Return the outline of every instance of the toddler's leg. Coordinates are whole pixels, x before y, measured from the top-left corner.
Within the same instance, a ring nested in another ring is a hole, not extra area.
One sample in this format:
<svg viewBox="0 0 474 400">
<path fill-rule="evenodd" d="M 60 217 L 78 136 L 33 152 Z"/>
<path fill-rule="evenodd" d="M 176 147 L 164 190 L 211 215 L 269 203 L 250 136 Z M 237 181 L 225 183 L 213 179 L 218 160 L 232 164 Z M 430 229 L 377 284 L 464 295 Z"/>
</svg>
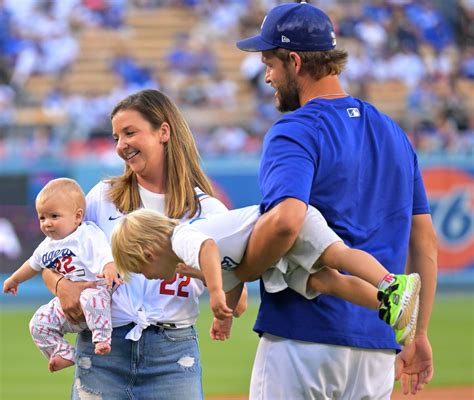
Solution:
<svg viewBox="0 0 474 400">
<path fill-rule="evenodd" d="M 92 333 L 92 340 L 95 344 L 95 353 L 100 355 L 107 354 L 111 349 L 111 337 L 112 333 L 111 312 L 110 306 L 111 304 L 111 294 L 109 290 L 102 286 L 97 287 L 99 288 L 93 288 L 85 289 L 81 294 L 80 300 L 87 324 Z"/>
<path fill-rule="evenodd" d="M 307 284 L 311 292 L 318 292 L 322 294 L 332 295 L 367 308 L 376 310 L 379 306 L 380 302 L 377 298 L 377 289 L 367 282 L 357 277 L 342 274 L 335 270 L 327 267 L 324 267 L 319 271 L 310 275 Z"/>
<path fill-rule="evenodd" d="M 389 271 L 384 268 L 375 258 L 368 253 L 354 248 L 350 248 L 341 242 L 337 242 L 330 245 L 323 253 L 316 263 L 322 266 L 322 265 L 347 272 L 364 280 L 370 283 L 375 287 L 378 287 L 381 282 L 389 275 Z"/>
<path fill-rule="evenodd" d="M 47 304 L 42 306 L 36 311 L 29 324 L 30 333 L 36 345 L 49 361 L 49 370 L 52 372 L 65 368 L 74 364 L 74 348 L 64 338 L 64 334 L 70 332 L 77 332 L 81 331 L 81 327 L 70 324 L 66 319 L 60 305 L 59 298 L 54 298 Z"/>
</svg>

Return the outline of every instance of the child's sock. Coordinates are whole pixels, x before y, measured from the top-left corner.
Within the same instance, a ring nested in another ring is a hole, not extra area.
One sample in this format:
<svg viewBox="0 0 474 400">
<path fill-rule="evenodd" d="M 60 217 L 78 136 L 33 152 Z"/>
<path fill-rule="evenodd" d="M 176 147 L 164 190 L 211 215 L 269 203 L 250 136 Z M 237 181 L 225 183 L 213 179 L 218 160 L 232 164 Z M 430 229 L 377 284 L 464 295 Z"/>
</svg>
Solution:
<svg viewBox="0 0 474 400">
<path fill-rule="evenodd" d="M 381 281 L 378 286 L 378 289 L 381 291 L 385 291 L 395 280 L 395 275 L 390 273 L 384 276 L 384 277 Z"/>
</svg>

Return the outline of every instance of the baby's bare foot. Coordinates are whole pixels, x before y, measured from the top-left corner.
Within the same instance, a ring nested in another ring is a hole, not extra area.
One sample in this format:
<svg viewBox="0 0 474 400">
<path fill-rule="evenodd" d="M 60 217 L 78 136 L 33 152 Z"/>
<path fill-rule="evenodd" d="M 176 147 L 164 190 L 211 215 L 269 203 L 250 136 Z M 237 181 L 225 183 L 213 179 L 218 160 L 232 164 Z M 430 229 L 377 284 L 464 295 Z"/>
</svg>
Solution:
<svg viewBox="0 0 474 400">
<path fill-rule="evenodd" d="M 111 350 L 111 345 L 105 342 L 97 342 L 95 345 L 95 354 L 102 355 L 104 355 L 110 352 Z"/>
<path fill-rule="evenodd" d="M 48 364 L 48 368 L 50 372 L 55 372 L 64 369 L 73 365 L 74 365 L 74 362 L 70 360 L 65 359 L 59 356 L 55 356 L 50 359 Z"/>
</svg>

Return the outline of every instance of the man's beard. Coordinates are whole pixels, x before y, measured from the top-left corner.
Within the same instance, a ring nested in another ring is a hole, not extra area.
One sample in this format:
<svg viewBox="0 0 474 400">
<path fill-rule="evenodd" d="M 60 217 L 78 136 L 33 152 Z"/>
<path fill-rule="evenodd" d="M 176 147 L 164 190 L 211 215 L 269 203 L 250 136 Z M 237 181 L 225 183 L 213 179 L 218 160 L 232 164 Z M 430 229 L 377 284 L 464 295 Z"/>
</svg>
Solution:
<svg viewBox="0 0 474 400">
<path fill-rule="evenodd" d="M 280 112 L 284 112 L 293 111 L 300 107 L 299 95 L 297 86 L 295 80 L 291 79 L 291 77 L 287 77 L 285 82 L 281 86 L 277 88 L 277 102 L 276 107 Z"/>
</svg>

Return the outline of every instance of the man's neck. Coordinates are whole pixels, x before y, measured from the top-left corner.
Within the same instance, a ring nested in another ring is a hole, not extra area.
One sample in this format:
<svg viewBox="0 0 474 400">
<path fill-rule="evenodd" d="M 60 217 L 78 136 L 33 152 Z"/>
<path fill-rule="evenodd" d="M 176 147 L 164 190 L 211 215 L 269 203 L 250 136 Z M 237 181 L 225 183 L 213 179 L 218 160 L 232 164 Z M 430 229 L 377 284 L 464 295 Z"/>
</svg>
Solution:
<svg viewBox="0 0 474 400">
<path fill-rule="evenodd" d="M 302 83 L 300 93 L 300 104 L 303 105 L 309 101 L 316 98 L 332 99 L 337 98 L 345 97 L 348 95 L 345 91 L 341 84 L 337 75 L 331 75 L 323 78 L 317 81 L 312 80 L 311 78 L 308 78 Z"/>
</svg>

